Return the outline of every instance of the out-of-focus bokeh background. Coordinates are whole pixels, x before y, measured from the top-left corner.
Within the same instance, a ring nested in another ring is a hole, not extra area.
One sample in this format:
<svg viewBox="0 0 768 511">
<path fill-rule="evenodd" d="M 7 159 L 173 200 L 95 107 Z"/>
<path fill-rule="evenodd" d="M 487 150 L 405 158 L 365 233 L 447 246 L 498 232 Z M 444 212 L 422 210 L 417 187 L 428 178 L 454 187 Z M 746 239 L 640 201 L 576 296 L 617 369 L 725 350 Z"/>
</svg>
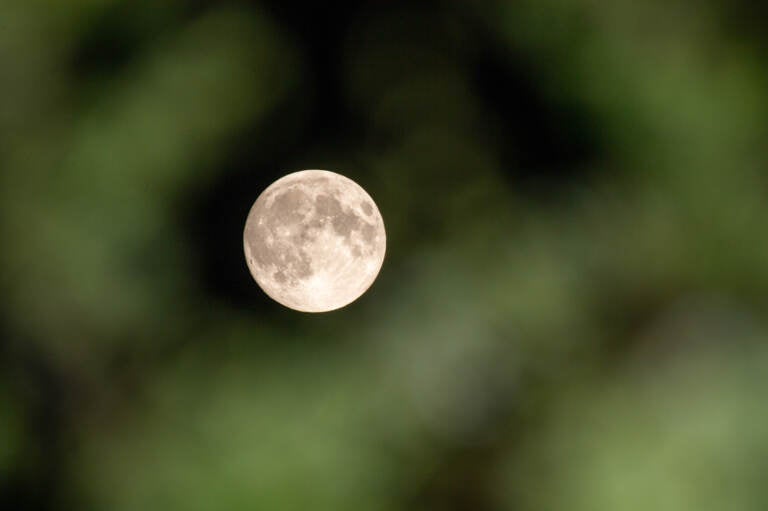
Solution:
<svg viewBox="0 0 768 511">
<path fill-rule="evenodd" d="M 591 1 L 579 0 L 340 2 L 228 1 L 2 0 L 0 15 L 0 508 L 19 510 L 196 510 L 736 511 L 768 509 L 768 44 L 766 12 L 747 0 Z M 336 170 L 356 180 L 376 199 L 388 231 L 388 256 L 377 282 L 359 301 L 339 311 L 317 315 L 292 312 L 269 300 L 251 279 L 242 256 L 242 228 L 249 208 L 263 188 L 284 173 L 307 168 Z"/>
</svg>

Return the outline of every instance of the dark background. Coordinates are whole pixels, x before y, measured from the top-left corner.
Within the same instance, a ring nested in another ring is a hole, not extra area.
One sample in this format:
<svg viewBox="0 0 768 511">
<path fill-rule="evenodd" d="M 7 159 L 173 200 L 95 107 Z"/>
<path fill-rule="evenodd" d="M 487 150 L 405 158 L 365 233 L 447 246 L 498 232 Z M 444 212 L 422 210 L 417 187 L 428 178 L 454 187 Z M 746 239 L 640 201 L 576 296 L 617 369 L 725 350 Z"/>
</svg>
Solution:
<svg viewBox="0 0 768 511">
<path fill-rule="evenodd" d="M 0 8 L 0 507 L 11 509 L 543 510 L 763 510 L 768 502 L 767 332 L 768 290 L 768 51 L 765 9 L 740 1 L 593 2 L 568 0 L 316 3 L 223 1 L 6 0 Z M 388 232 L 387 258 L 375 285 L 357 302 L 328 314 L 304 314 L 285 309 L 262 293 L 247 271 L 242 252 L 242 230 L 248 210 L 262 189 L 284 174 L 309 167 L 337 171 L 359 182 L 378 203 Z"/>
</svg>

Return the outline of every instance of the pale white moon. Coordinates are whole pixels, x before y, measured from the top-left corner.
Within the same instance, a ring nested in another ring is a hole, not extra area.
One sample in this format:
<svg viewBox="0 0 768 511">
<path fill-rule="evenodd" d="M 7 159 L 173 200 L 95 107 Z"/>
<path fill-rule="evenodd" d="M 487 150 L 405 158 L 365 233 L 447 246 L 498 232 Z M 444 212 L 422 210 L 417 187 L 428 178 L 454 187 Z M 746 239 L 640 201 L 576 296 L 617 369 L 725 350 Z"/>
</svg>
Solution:
<svg viewBox="0 0 768 511">
<path fill-rule="evenodd" d="M 292 309 L 307 312 L 325 312 L 345 306 L 360 297 L 374 282 L 383 263 L 386 246 L 386 236 L 382 217 L 372 198 L 355 182 L 339 174 L 322 170 L 304 170 L 284 176 L 269 186 L 255 201 L 246 220 L 243 238 L 245 256 L 249 270 L 258 284 L 271 298 Z"/>
</svg>

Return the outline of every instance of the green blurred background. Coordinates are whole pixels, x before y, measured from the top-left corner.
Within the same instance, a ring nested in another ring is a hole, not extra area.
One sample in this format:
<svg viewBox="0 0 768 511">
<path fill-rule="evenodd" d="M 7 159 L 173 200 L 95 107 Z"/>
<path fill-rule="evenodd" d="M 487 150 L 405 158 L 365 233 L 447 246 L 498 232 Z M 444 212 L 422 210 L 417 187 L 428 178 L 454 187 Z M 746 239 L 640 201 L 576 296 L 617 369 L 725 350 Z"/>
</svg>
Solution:
<svg viewBox="0 0 768 511">
<path fill-rule="evenodd" d="M 768 509 L 768 40 L 768 11 L 743 0 L 614 1 L 560 0 L 299 3 L 278 1 L 1 0 L 0 16 L 0 508 L 19 510 L 159 510 L 732 511 Z M 242 256 L 242 227 L 253 200 L 276 177 L 305 168 L 331 169 L 355 179 L 376 199 L 388 230 L 388 255 L 377 282 L 358 302 L 332 313 L 315 315 L 292 312 L 269 300 L 251 279 Z"/>
</svg>

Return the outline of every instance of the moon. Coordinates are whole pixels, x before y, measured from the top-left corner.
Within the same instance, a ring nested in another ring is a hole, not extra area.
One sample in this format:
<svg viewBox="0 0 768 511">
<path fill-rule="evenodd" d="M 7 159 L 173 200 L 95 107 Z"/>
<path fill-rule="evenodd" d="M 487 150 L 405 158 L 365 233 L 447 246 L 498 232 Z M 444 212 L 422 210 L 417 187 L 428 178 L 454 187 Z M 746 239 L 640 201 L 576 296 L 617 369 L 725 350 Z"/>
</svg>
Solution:
<svg viewBox="0 0 768 511">
<path fill-rule="evenodd" d="M 372 284 L 380 271 L 386 251 L 386 236 L 382 217 L 374 201 L 363 188 L 347 177 L 326 170 L 304 170 L 286 175 L 273 183 L 261 193 L 253 205 L 246 220 L 243 237 L 245 257 L 250 273 L 264 292 L 274 300 L 289 308 L 305 312 L 324 312 L 341 308 L 359 298 Z"/>
</svg>

